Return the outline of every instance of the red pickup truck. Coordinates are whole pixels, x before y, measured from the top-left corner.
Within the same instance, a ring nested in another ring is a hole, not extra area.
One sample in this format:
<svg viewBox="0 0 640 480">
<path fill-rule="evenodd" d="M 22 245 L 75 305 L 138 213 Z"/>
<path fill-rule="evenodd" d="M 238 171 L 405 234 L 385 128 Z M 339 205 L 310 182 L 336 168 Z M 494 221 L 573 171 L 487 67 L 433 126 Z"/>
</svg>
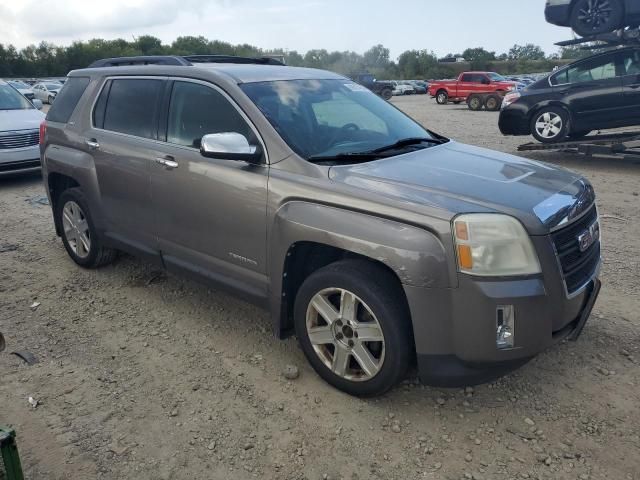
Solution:
<svg viewBox="0 0 640 480">
<path fill-rule="evenodd" d="M 436 99 L 437 103 L 442 105 L 451 101 L 455 103 L 460 103 L 467 100 L 467 97 L 473 94 L 484 94 L 498 92 L 505 92 L 516 89 L 517 83 L 507 80 L 500 75 L 494 72 L 464 72 L 459 75 L 458 80 L 446 80 L 429 82 L 429 94 Z"/>
</svg>

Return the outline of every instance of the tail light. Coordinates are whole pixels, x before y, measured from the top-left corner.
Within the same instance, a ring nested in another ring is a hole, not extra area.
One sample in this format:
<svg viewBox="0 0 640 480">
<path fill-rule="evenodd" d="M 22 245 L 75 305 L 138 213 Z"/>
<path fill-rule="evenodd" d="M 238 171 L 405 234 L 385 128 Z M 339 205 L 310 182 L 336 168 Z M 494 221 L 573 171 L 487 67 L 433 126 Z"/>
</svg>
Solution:
<svg viewBox="0 0 640 480">
<path fill-rule="evenodd" d="M 45 120 L 41 122 L 39 129 L 39 144 L 42 145 L 44 144 L 47 127 L 46 124 L 46 120 Z"/>
</svg>

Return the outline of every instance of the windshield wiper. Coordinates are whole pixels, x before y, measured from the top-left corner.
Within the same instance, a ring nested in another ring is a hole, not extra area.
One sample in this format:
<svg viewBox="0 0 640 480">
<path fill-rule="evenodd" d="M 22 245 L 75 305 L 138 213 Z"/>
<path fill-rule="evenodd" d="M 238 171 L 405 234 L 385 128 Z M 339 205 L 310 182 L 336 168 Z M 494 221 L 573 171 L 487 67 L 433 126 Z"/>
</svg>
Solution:
<svg viewBox="0 0 640 480">
<path fill-rule="evenodd" d="M 342 153 L 334 155 L 320 156 L 312 156 L 308 158 L 308 161 L 313 162 L 338 161 L 362 161 L 381 158 L 381 155 L 371 152 L 350 152 L 348 153 Z"/>
<path fill-rule="evenodd" d="M 366 153 L 373 154 L 377 154 L 410 146 L 414 145 L 418 145 L 422 143 L 428 143 L 438 145 L 444 143 L 444 140 L 439 139 L 435 138 L 427 138 L 415 137 L 413 138 L 409 138 L 403 139 L 398 141 L 393 144 L 385 146 L 378 148 Z"/>
</svg>

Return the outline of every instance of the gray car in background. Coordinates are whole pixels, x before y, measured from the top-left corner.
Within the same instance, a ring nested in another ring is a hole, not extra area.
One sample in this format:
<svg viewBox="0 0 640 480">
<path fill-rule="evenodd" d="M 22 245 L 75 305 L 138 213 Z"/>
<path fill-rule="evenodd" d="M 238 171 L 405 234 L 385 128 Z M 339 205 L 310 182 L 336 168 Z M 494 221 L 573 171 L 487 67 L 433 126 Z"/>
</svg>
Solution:
<svg viewBox="0 0 640 480">
<path fill-rule="evenodd" d="M 521 365 L 554 343 L 580 335 L 599 293 L 600 246 L 598 213 L 593 189 L 587 179 L 566 170 L 453 141 L 426 129 L 364 87 L 332 72 L 278 65 L 263 59 L 194 56 L 109 59 L 72 73 L 49 112 L 41 150 L 45 186 L 51 203 L 55 228 L 72 260 L 82 267 L 93 268 L 112 262 L 118 249 L 138 255 L 158 266 L 230 291 L 269 310 L 275 335 L 282 338 L 295 334 L 310 363 L 320 376 L 340 390 L 359 396 L 379 395 L 395 385 L 415 363 L 422 381 L 435 385 L 458 386 L 486 381 Z"/>
<path fill-rule="evenodd" d="M 44 114 L 14 88 L 0 79 L 0 176 L 10 174 L 40 171 L 39 132 L 40 125 L 44 119 Z M 39 108 L 43 105 L 37 100 L 33 101 Z"/>
<path fill-rule="evenodd" d="M 62 87 L 62 83 L 50 81 L 46 82 L 40 82 L 35 84 L 32 88 L 36 99 L 38 99 L 44 103 L 53 104 L 56 96 Z"/>
</svg>

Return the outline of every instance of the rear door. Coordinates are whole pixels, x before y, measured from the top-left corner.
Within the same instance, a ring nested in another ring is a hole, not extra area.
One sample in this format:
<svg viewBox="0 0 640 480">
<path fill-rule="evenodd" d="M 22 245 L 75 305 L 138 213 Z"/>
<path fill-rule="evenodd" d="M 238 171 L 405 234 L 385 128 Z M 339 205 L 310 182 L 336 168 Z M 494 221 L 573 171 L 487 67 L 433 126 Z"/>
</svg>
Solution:
<svg viewBox="0 0 640 480">
<path fill-rule="evenodd" d="M 625 119 L 625 123 L 633 124 L 640 123 L 640 50 L 629 50 L 621 52 L 621 60 L 623 72 L 622 82 L 623 84 L 624 106 L 622 112 Z"/>
<path fill-rule="evenodd" d="M 162 154 L 163 142 L 158 141 L 158 128 L 160 105 L 166 83 L 165 77 L 113 77 L 105 82 L 93 109 L 91 127 L 83 133 L 86 152 L 94 158 L 101 203 L 107 230 L 105 234 L 125 249 L 130 248 L 139 253 L 155 255 L 157 251 L 157 243 L 154 231 L 150 181 L 150 167 L 155 158 Z"/>
<path fill-rule="evenodd" d="M 166 118 L 162 121 L 165 143 L 162 159 L 171 162 L 169 166 L 157 163 L 152 166 L 151 183 L 156 229 L 163 260 L 169 270 L 178 270 L 196 275 L 233 288 L 258 301 L 265 300 L 267 291 L 266 272 L 266 215 L 268 174 L 269 170 L 265 157 L 263 164 L 256 165 L 240 161 L 203 157 L 199 150 L 201 138 L 207 134 L 231 132 L 243 134 L 252 144 L 261 142 L 255 129 L 242 111 L 225 92 L 210 83 L 186 79 L 178 79 L 170 82 L 170 92 L 167 96 Z"/>
<path fill-rule="evenodd" d="M 614 53 L 588 59 L 553 76 L 552 81 L 554 91 L 558 93 L 563 101 L 569 106 L 574 124 L 574 129 L 581 130 L 589 130 L 608 127 L 615 124 L 620 118 L 620 111 L 624 105 L 624 101 L 619 56 Z"/>
</svg>

